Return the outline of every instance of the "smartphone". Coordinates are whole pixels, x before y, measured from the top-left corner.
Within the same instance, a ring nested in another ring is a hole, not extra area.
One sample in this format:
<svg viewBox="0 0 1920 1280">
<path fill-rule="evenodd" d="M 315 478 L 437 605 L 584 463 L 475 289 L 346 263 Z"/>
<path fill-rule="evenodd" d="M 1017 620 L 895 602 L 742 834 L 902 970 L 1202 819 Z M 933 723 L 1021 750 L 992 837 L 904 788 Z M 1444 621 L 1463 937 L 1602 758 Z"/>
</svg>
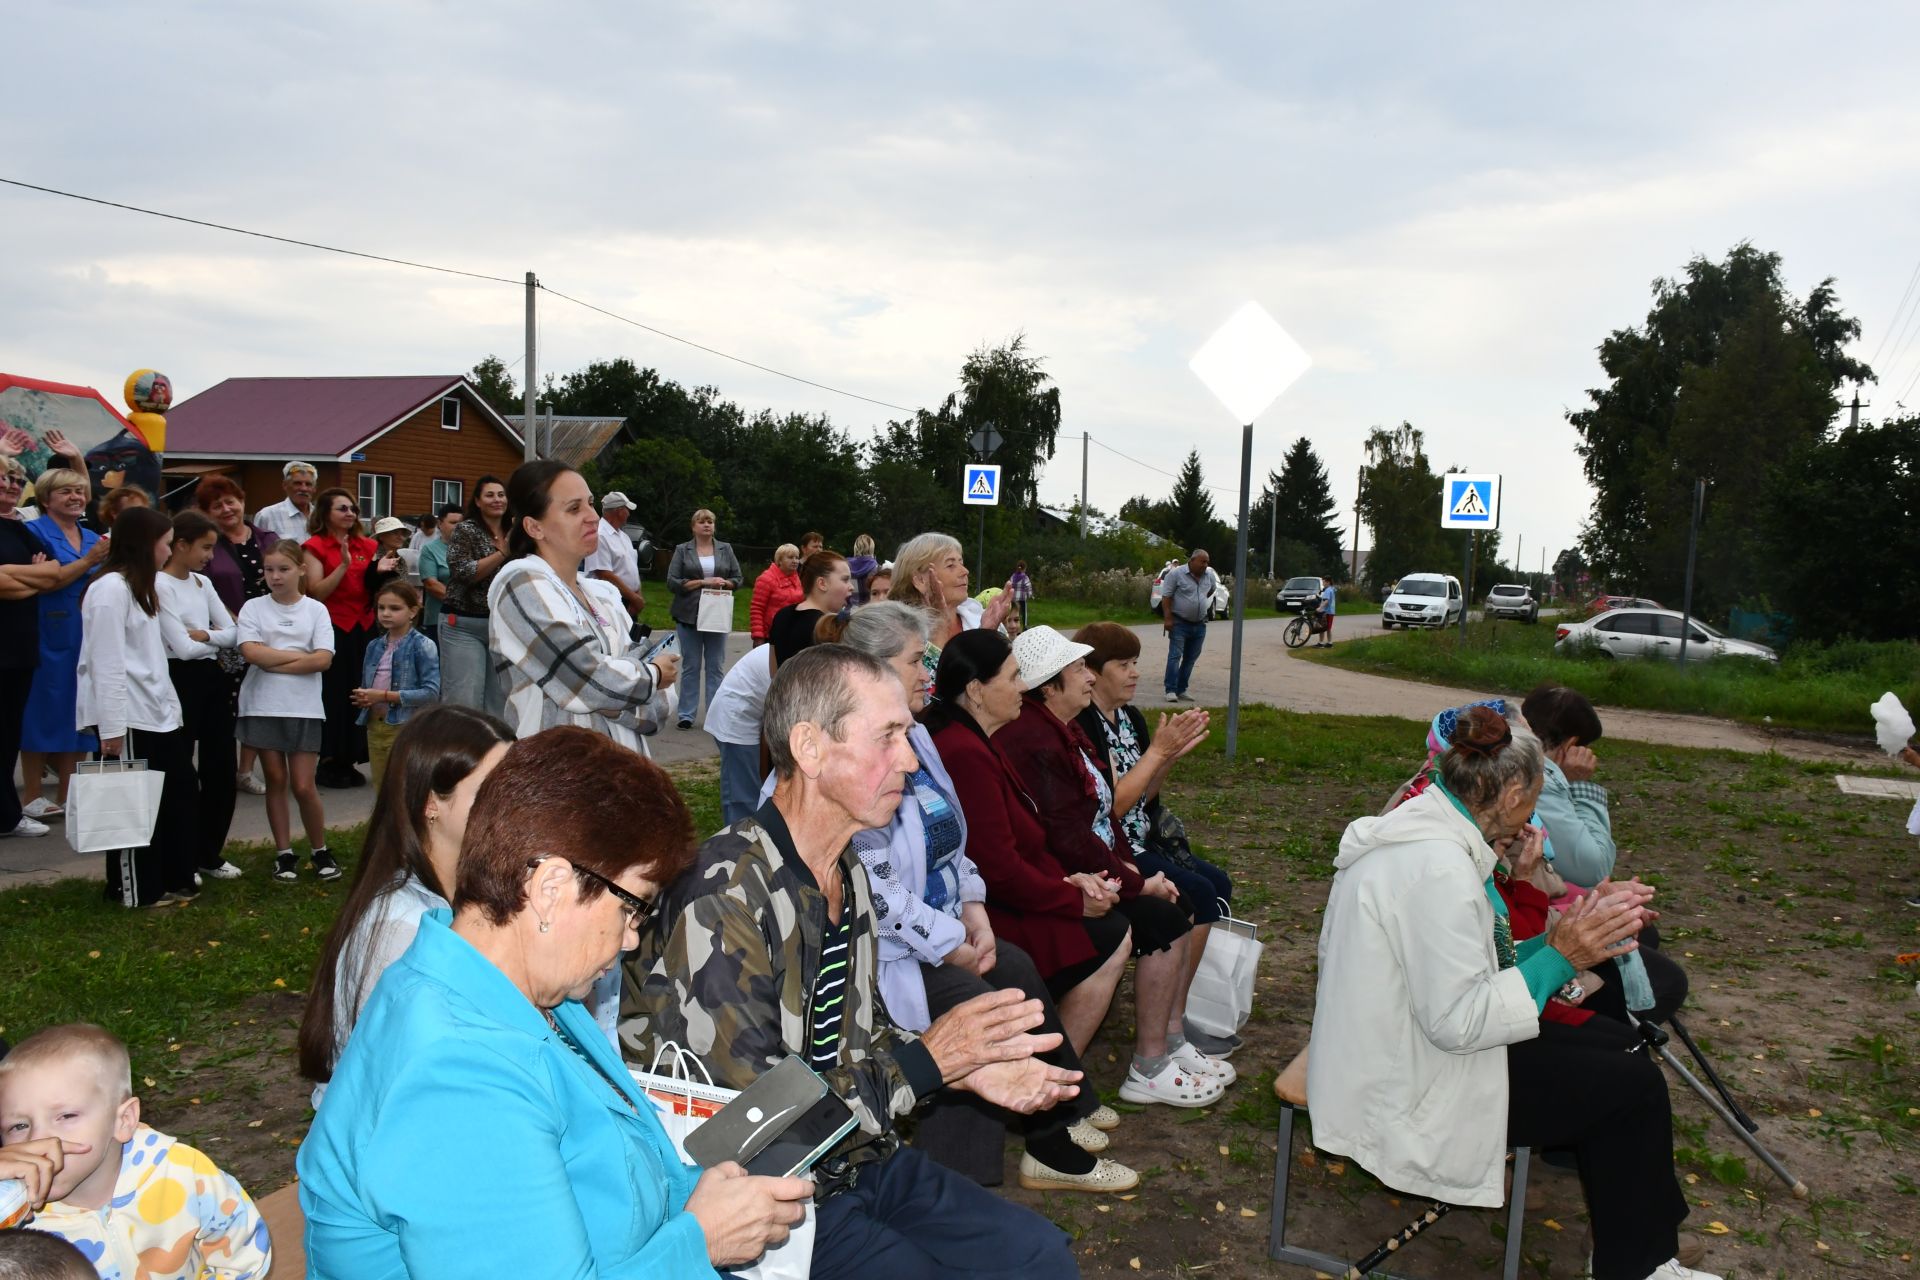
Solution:
<svg viewBox="0 0 1920 1280">
<path fill-rule="evenodd" d="M 678 654 L 677 631 L 668 631 L 664 638 L 650 646 L 643 654 L 642 661 L 666 654 Z"/>
<path fill-rule="evenodd" d="M 748 1174 L 787 1177 L 804 1174 L 855 1126 L 856 1118 L 843 1101 L 833 1093 L 827 1093 L 744 1166 Z"/>
<path fill-rule="evenodd" d="M 858 1123 L 852 1112 L 802 1059 L 790 1056 L 762 1075 L 710 1119 L 686 1136 L 686 1154 L 707 1169 L 730 1160 L 740 1163 L 752 1173 L 786 1177 L 805 1171 Z"/>
</svg>

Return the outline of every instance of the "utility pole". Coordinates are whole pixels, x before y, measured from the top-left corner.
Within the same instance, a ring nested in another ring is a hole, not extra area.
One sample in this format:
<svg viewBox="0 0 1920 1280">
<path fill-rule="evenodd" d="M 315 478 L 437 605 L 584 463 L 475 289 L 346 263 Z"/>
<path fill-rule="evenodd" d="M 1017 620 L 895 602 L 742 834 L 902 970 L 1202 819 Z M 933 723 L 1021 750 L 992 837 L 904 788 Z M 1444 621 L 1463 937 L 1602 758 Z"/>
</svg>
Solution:
<svg viewBox="0 0 1920 1280">
<path fill-rule="evenodd" d="M 1352 580 L 1358 585 L 1358 567 L 1360 550 L 1359 543 L 1360 539 L 1361 517 L 1360 499 L 1363 488 L 1365 467 L 1361 466 L 1357 471 L 1354 535 L 1354 542 L 1352 558 Z"/>
<path fill-rule="evenodd" d="M 525 275 L 525 378 L 523 424 L 523 461 L 531 462 L 537 457 L 536 444 L 537 423 L 536 412 L 536 297 L 539 284 L 534 273 L 528 270 Z"/>
<path fill-rule="evenodd" d="M 1525 575 L 1521 555 L 1524 545 L 1524 535 L 1517 535 L 1514 565 L 1517 575 Z"/>
<path fill-rule="evenodd" d="M 1083 541 L 1088 538 L 1088 480 L 1089 468 L 1088 461 L 1090 433 L 1083 430 L 1082 484 L 1080 510 L 1080 536 Z"/>
<path fill-rule="evenodd" d="M 1857 385 L 1850 407 L 1851 411 L 1850 424 L 1850 429 L 1858 429 L 1860 422 L 1860 412 L 1863 407 L 1870 407 L 1870 403 L 1863 403 L 1859 397 L 1859 389 Z"/>
<path fill-rule="evenodd" d="M 1691 629 L 1691 612 L 1697 533 L 1702 513 L 1705 483 L 1703 479 L 1696 479 L 1694 490 L 1694 499 L 1690 522 L 1683 600 L 1683 619 L 1680 638 L 1679 661 L 1683 670 L 1686 660 L 1689 633 Z"/>
<path fill-rule="evenodd" d="M 1239 723 L 1241 675 L 1249 534 L 1247 526 L 1250 489 L 1250 477 L 1253 427 L 1250 421 L 1243 429 L 1233 596 L 1232 651 L 1228 710 L 1224 750 L 1226 759 L 1230 762 L 1236 758 Z M 1211 602 L 1206 606 L 1210 617 Z"/>
<path fill-rule="evenodd" d="M 1277 547 L 1277 490 L 1269 488 L 1268 499 L 1270 506 L 1269 577 L 1273 578 L 1277 577 L 1276 557 Z"/>
</svg>

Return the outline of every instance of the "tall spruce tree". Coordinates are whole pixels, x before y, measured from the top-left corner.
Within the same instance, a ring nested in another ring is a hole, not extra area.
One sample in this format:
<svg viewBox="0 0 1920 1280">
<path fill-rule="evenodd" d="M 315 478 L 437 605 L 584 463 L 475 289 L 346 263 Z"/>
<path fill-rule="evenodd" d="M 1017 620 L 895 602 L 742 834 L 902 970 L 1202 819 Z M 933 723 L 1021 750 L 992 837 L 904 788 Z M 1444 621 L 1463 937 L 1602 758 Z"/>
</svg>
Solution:
<svg viewBox="0 0 1920 1280">
<path fill-rule="evenodd" d="M 1327 577 L 1341 577 L 1341 536 L 1337 521 L 1337 507 L 1326 468 L 1307 438 L 1301 436 L 1289 448 L 1280 471 L 1272 481 L 1278 504 L 1276 518 L 1269 530 L 1280 540 L 1293 542 L 1308 549 L 1312 563 L 1285 571 Z"/>
</svg>

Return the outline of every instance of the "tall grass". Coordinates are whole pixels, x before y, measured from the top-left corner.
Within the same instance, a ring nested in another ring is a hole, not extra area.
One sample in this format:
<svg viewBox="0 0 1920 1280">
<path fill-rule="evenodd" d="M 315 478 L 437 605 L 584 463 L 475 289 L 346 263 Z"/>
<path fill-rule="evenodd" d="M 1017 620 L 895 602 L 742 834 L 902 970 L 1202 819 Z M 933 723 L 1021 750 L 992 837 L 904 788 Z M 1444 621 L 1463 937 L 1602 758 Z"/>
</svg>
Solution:
<svg viewBox="0 0 1920 1280">
<path fill-rule="evenodd" d="M 1522 694 L 1545 680 L 1576 688 L 1600 705 L 1710 715 L 1801 730 L 1863 735 L 1873 730 L 1868 708 L 1883 692 L 1893 691 L 1911 708 L 1920 707 L 1920 644 L 1909 642 L 1846 642 L 1830 646 L 1797 645 L 1786 650 L 1778 666 L 1748 659 L 1719 659 L 1680 666 L 1664 661 L 1554 655 L 1554 627 L 1482 622 L 1470 624 L 1464 641 L 1452 628 L 1437 632 L 1400 632 L 1347 643 L 1311 658 L 1358 670 Z"/>
</svg>

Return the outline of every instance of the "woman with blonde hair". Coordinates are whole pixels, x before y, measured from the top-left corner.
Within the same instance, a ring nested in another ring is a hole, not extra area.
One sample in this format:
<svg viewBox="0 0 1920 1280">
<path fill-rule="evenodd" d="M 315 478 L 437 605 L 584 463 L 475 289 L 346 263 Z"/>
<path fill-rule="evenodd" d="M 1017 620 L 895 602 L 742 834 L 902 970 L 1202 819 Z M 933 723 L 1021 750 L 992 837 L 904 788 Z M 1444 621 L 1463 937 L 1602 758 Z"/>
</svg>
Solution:
<svg viewBox="0 0 1920 1280">
<path fill-rule="evenodd" d="M 80 603 L 91 574 L 107 557 L 110 542 L 82 524 L 91 495 L 91 482 L 83 471 L 55 467 L 41 473 L 34 486 L 42 515 L 26 524 L 46 555 L 63 567 L 63 585 L 38 596 L 39 657 L 22 722 L 21 753 L 24 816 L 40 821 L 63 815 L 68 784 L 79 758 L 97 747 L 95 736 L 80 730 L 76 725 L 77 671 L 83 636 Z M 54 798 L 42 796 L 42 768 L 51 762 L 58 779 Z"/>
<path fill-rule="evenodd" d="M 929 658 L 936 662 L 939 650 L 958 632 L 976 627 L 997 629 L 1007 616 L 1012 602 L 1010 593 L 1002 591 L 985 609 L 968 598 L 969 576 L 960 542 L 947 534 L 932 532 L 919 535 L 902 545 L 894 556 L 891 600 L 918 605 L 934 611 L 935 622 L 930 640 Z"/>
<path fill-rule="evenodd" d="M 713 537 L 717 518 L 711 510 L 703 508 L 694 511 L 691 522 L 692 539 L 676 546 L 665 577 L 673 596 L 670 608 L 683 661 L 684 678 L 678 728 L 691 730 L 695 712 L 701 709 L 702 674 L 704 669 L 704 704 L 710 707 L 722 681 L 727 630 L 703 631 L 698 624 L 701 605 L 708 593 L 727 593 L 728 600 L 741 583 L 744 574 L 730 545 Z"/>
<path fill-rule="evenodd" d="M 793 543 L 783 543 L 775 550 L 772 561 L 756 580 L 751 598 L 749 616 L 751 643 L 757 647 L 767 641 L 767 630 L 773 618 L 783 609 L 802 600 L 805 594 L 799 582 L 798 569 L 801 559 L 799 548 Z"/>
</svg>

